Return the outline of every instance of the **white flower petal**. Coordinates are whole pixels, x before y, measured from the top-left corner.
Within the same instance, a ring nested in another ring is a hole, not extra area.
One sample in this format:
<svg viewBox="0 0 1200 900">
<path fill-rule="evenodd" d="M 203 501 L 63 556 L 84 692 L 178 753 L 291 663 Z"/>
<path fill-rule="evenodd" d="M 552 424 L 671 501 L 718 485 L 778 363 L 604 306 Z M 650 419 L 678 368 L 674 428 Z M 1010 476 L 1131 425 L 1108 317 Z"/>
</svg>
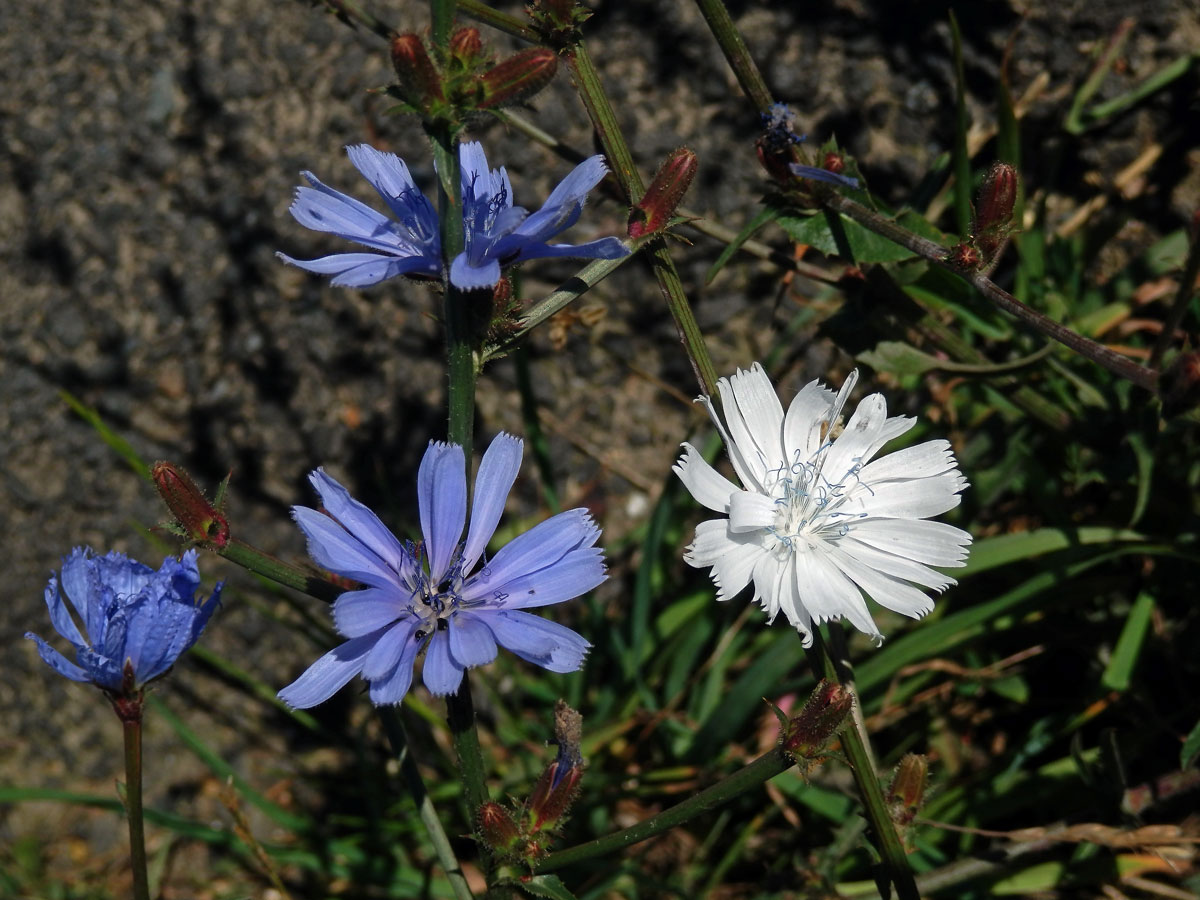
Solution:
<svg viewBox="0 0 1200 900">
<path fill-rule="evenodd" d="M 860 591 L 831 560 L 824 542 L 815 542 L 807 552 L 803 551 L 796 553 L 797 583 L 802 603 L 817 623 L 842 617 L 848 619 L 857 629 L 874 638 L 882 637 L 870 614 Z"/>
<path fill-rule="evenodd" d="M 821 442 L 821 425 L 826 422 L 836 396 L 833 392 L 821 385 L 819 381 L 814 380 L 801 389 L 788 408 L 783 427 L 783 441 L 787 462 L 807 461 L 817 450 Z"/>
<path fill-rule="evenodd" d="M 757 361 L 748 371 L 740 370 L 728 381 L 736 404 L 725 407 L 726 419 L 737 441 L 739 423 L 744 426 L 746 438 L 739 443 L 750 458 L 748 462 L 761 465 L 761 470 L 755 469 L 760 479 L 765 472 L 783 459 L 782 437 L 783 409 L 768 376 Z"/>
<path fill-rule="evenodd" d="M 742 533 L 770 527 L 774 524 L 778 508 L 772 498 L 761 493 L 750 491 L 738 491 L 729 497 L 729 528 L 732 533 Z"/>
<path fill-rule="evenodd" d="M 684 560 L 696 568 L 711 567 L 711 578 L 718 589 L 717 600 L 723 601 L 739 593 L 750 581 L 756 563 L 768 552 L 762 545 L 762 536 L 756 533 L 741 535 L 731 535 L 728 531 L 728 521 L 721 519 L 701 522 L 696 528 L 695 539 L 685 554 Z"/>
<path fill-rule="evenodd" d="M 914 521 L 894 519 L 867 519 L 854 523 L 851 536 L 856 540 L 892 554 L 909 558 L 928 565 L 943 567 L 959 567 L 965 565 L 967 549 L 972 539 L 967 532 L 945 523 L 933 521 Z"/>
<path fill-rule="evenodd" d="M 940 592 L 956 582 L 953 578 L 911 559 L 885 552 L 867 544 L 854 540 L 854 532 L 852 528 L 849 535 L 835 542 L 830 542 L 829 546 L 842 555 L 847 555 L 857 562 L 889 576 L 905 580 Z"/>
<path fill-rule="evenodd" d="M 940 439 L 926 442 L 896 451 L 871 462 L 859 472 L 860 480 L 868 484 L 897 479 L 913 479 L 930 477 L 956 468 L 957 464 L 948 440 Z"/>
<path fill-rule="evenodd" d="M 867 593 L 877 603 L 886 608 L 914 618 L 920 618 L 932 611 L 934 604 L 933 599 L 922 591 L 900 579 L 892 577 L 870 565 L 862 563 L 851 556 L 835 550 L 833 557 L 835 564 Z"/>
<path fill-rule="evenodd" d="M 839 484 L 855 477 L 852 473 L 858 472 L 868 460 L 867 453 L 877 440 L 887 419 L 886 404 L 881 394 L 872 394 L 862 400 L 848 423 L 827 452 L 820 470 L 823 477 L 831 484 Z"/>
<path fill-rule="evenodd" d="M 715 470 L 690 443 L 681 444 L 685 452 L 676 463 L 673 469 L 695 500 L 704 506 L 717 512 L 728 513 L 729 497 L 740 489 Z"/>
<path fill-rule="evenodd" d="M 909 481 L 892 481 L 870 486 L 869 490 L 857 490 L 847 497 L 838 508 L 839 512 L 850 515 L 919 519 L 935 516 L 954 508 L 961 502 L 960 492 L 967 486 L 966 479 L 955 470 L 934 477 Z"/>
</svg>

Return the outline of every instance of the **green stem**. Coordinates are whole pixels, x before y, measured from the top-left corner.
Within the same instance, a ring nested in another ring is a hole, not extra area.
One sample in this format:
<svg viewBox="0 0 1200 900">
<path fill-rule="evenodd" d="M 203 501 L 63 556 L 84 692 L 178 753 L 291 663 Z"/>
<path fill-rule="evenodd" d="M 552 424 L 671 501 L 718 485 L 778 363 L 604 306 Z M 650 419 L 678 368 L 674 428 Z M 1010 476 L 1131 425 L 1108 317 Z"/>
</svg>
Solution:
<svg viewBox="0 0 1200 900">
<path fill-rule="evenodd" d="M 886 805 L 876 772 L 870 758 L 865 731 L 860 718 L 855 717 L 853 728 L 846 729 L 842 734 L 842 744 L 850 764 L 867 819 L 871 824 L 877 846 L 889 879 L 895 886 L 900 900 L 921 900 L 904 848 Z M 847 684 L 849 680 L 845 671 L 839 669 L 824 643 L 819 630 L 814 629 L 814 646 L 806 651 L 816 678 Z"/>
<path fill-rule="evenodd" d="M 427 832 L 437 857 L 447 875 L 456 898 L 460 900 L 472 900 L 473 896 L 448 838 L 426 789 L 417 765 L 410 752 L 398 706 L 384 706 L 378 708 L 379 715 L 399 764 L 402 776 L 417 808 L 418 815 Z"/>
<path fill-rule="evenodd" d="M 142 707 L 140 697 L 135 701 L 125 698 L 115 700 L 114 705 L 122 722 L 124 735 L 125 789 L 123 798 L 128 822 L 130 842 L 130 856 L 133 878 L 133 890 L 134 900 L 149 900 L 150 896 L 144 833 L 142 783 Z"/>
<path fill-rule="evenodd" d="M 459 0 L 458 7 L 463 14 L 499 30 L 531 43 L 538 43 L 542 40 L 538 32 L 521 19 L 493 8 L 478 0 Z"/>
<path fill-rule="evenodd" d="M 574 76 L 579 93 L 603 147 L 609 164 L 626 202 L 632 205 L 644 194 L 644 183 L 635 165 L 627 143 L 619 127 L 615 113 L 605 93 L 597 71 L 582 42 L 567 51 L 566 58 Z M 655 273 L 680 337 L 686 349 L 702 391 L 710 397 L 717 397 L 715 369 L 683 288 L 682 281 L 667 250 L 665 243 L 660 236 L 649 242 L 647 246 Z"/>
<path fill-rule="evenodd" d="M 471 694 L 469 672 L 464 672 L 462 683 L 456 693 L 447 697 L 447 715 L 453 743 L 458 757 L 463 778 L 464 796 L 472 821 L 481 806 L 490 799 L 487 791 L 482 753 L 477 732 L 474 707 Z"/>
<path fill-rule="evenodd" d="M 929 261 L 962 277 L 986 298 L 1027 325 L 1064 345 L 1113 373 L 1148 391 L 1155 391 L 1159 372 L 1144 367 L 1098 343 L 1087 338 L 1025 305 L 991 281 L 986 275 L 956 265 L 950 261 L 950 250 L 934 242 L 919 236 L 851 199 L 832 191 L 819 190 L 818 201 L 824 206 L 843 214 L 869 229 L 888 238 Z"/>
<path fill-rule="evenodd" d="M 772 96 L 740 33 L 733 22 L 722 0 L 695 0 L 708 25 L 745 93 L 762 113 L 767 111 L 773 102 Z"/>
<path fill-rule="evenodd" d="M 277 583 L 303 592 L 324 602 L 331 603 L 347 589 L 326 579 L 310 575 L 234 537 L 224 548 L 216 549 L 218 554 L 250 571 L 263 576 Z"/>
<path fill-rule="evenodd" d="M 462 446 L 469 466 L 472 445 L 475 391 L 478 368 L 470 305 L 480 299 L 454 287 L 449 280 L 449 264 L 464 248 L 463 214 L 461 195 L 461 174 L 457 140 L 450 125 L 439 124 L 429 128 L 439 177 L 439 210 L 444 268 L 444 297 L 443 312 L 446 335 L 448 374 L 448 441 Z"/>
<path fill-rule="evenodd" d="M 659 814 L 626 829 L 589 842 L 549 854 L 534 866 L 537 874 L 559 870 L 575 863 L 606 855 L 662 833 L 722 805 L 791 768 L 795 764 L 781 749 L 775 748 L 716 784 Z"/>
<path fill-rule="evenodd" d="M 437 46 L 444 49 L 448 46 L 450 36 L 455 17 L 456 0 L 431 0 L 431 34 L 432 42 Z"/>
</svg>

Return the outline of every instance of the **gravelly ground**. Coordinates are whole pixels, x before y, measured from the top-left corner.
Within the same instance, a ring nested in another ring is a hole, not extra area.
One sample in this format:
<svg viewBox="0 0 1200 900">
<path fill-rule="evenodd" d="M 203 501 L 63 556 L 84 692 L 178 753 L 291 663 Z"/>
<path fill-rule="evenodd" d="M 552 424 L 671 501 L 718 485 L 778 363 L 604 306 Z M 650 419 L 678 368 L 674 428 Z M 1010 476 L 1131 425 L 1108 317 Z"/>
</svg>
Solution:
<svg viewBox="0 0 1200 900">
<path fill-rule="evenodd" d="M 0 9 L 0 255 L 0 520 L 7 570 L 0 635 L 8 670 L 0 685 L 0 782 L 109 792 L 117 767 L 119 731 L 91 693 L 50 674 L 21 635 L 30 628 L 49 634 L 41 593 L 47 574 L 71 546 L 115 547 L 147 559 L 162 554 L 138 529 L 161 518 L 156 498 L 58 397 L 64 389 L 94 407 L 148 459 L 176 459 L 209 486 L 233 469 L 235 529 L 289 559 L 304 553 L 286 507 L 311 500 L 304 475 L 323 463 L 366 497 L 387 497 L 395 521 L 411 504 L 411 472 L 428 438 L 442 434 L 443 379 L 433 294 L 407 283 L 359 293 L 333 288 L 274 259 L 277 248 L 302 257 L 326 254 L 334 242 L 304 231 L 285 214 L 299 169 L 310 168 L 329 184 L 367 196 L 340 148 L 367 139 L 408 159 L 418 182 L 431 187 L 432 172 L 419 130 L 408 120 L 387 118 L 366 89 L 387 83 L 390 71 L 379 41 L 303 4 L 220 0 L 156 5 L 52 0 Z M 845 0 L 812 13 L 792 4 L 731 4 L 778 97 L 793 102 L 814 140 L 836 131 L 884 197 L 898 200 L 950 143 L 952 79 L 944 9 L 932 3 L 897 16 L 890 4 Z M 618 532 L 664 476 L 693 413 L 648 375 L 691 395 L 695 385 L 648 271 L 634 263 L 585 301 L 608 312 L 599 326 L 571 331 L 565 353 L 535 339 L 531 359 L 568 502 L 588 502 Z M 696 149 L 703 164 L 688 205 L 734 228 L 746 220 L 761 186 L 750 146 L 756 124 L 691 4 L 601 4 L 588 32 L 644 171 L 681 142 Z M 753 359 L 771 339 L 775 273 L 754 262 L 741 265 L 707 288 L 698 287 L 719 248 L 702 237 L 675 250 L 722 371 Z M 1093 43 L 1112 31 L 1128 4 L 1078 2 L 1032 12 L 1015 41 L 1012 74 L 1019 88 L 1045 70 L 1051 83 L 1031 122 L 1059 117 Z M 264 780 L 281 742 L 256 722 L 238 722 L 239 703 L 199 679 L 195 692 L 168 687 L 161 694 L 202 728 L 238 768 Z M 1184 85 L 1109 128 L 1077 168 L 1110 177 L 1153 140 L 1178 143 L 1189 101 Z M 1198 43 L 1194 2 L 1142 2 L 1125 75 L 1104 87 L 1112 95 Z M 285 636 L 244 604 L 228 602 L 205 641 L 284 680 L 300 670 Z M 0 843 L 28 834 L 72 834 L 78 852 L 100 858 L 124 844 L 111 819 L 42 804 L 0 811 Z M 959 11 L 968 47 L 968 78 L 984 120 L 1003 44 L 1017 27 L 1021 4 L 990 2 Z M 531 203 L 570 167 L 493 123 L 478 129 L 495 164 L 507 164 L 520 202 Z M 202 770 L 159 730 L 149 740 L 175 764 L 153 771 L 148 801 L 211 809 Z M 1198 160 L 1168 158 L 1145 211 L 1144 242 L 1182 217 Z M 535 106 L 538 125 L 584 149 L 591 145 L 586 119 L 562 74 Z M 522 430 L 510 363 L 500 363 L 481 387 L 479 431 Z M 625 214 L 611 202 L 597 201 L 569 238 L 580 241 L 621 230 Z M 571 271 L 569 262 L 529 266 L 526 290 L 531 297 Z M 797 347 L 796 368 L 815 375 L 832 359 L 827 347 Z M 408 2 L 390 16 L 402 28 L 421 28 L 426 7 Z M 241 578 L 209 559 L 206 575 Z M 616 579 L 607 590 L 617 615 L 622 596 Z M 533 479 L 525 479 L 522 500 L 534 503 Z"/>
</svg>

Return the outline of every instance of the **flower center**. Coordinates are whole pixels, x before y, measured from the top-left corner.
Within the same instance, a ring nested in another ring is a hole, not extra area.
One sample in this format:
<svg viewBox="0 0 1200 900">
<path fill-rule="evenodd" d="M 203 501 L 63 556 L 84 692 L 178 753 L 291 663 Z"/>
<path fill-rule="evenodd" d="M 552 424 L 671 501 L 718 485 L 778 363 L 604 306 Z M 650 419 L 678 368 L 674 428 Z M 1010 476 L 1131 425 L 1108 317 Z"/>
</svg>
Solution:
<svg viewBox="0 0 1200 900">
<path fill-rule="evenodd" d="M 836 475 L 825 471 L 827 452 L 833 443 L 826 441 L 808 461 L 801 461 L 798 457 L 776 470 L 774 483 L 767 486 L 777 506 L 774 524 L 768 529 L 786 551 L 797 552 L 820 540 L 835 540 L 848 534 L 853 520 L 864 517 L 865 513 L 847 511 L 841 508 L 848 493 L 857 483 L 861 462 L 857 460 L 846 472 Z"/>
</svg>

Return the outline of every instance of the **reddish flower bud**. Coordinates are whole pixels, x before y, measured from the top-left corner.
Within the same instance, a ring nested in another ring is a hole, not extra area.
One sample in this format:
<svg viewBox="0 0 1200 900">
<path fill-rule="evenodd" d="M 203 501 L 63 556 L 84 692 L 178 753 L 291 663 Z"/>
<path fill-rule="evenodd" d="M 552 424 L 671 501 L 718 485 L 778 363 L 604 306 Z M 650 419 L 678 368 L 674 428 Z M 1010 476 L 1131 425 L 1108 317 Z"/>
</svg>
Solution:
<svg viewBox="0 0 1200 900">
<path fill-rule="evenodd" d="M 222 549 L 228 544 L 230 536 L 228 521 L 206 498 L 194 481 L 181 469 L 168 462 L 161 461 L 152 466 L 151 475 L 157 490 L 165 503 L 188 538 L 200 544 Z"/>
<path fill-rule="evenodd" d="M 1181 353 L 1160 376 L 1158 388 L 1162 405 L 1163 417 L 1170 418 L 1188 411 L 1200 404 L 1200 352 Z"/>
<path fill-rule="evenodd" d="M 510 854 L 515 850 L 521 839 L 518 827 L 509 812 L 497 802 L 487 802 L 479 808 L 476 819 L 477 830 L 480 837 L 489 849 L 496 853 L 503 855 Z"/>
<path fill-rule="evenodd" d="M 474 26 L 457 29 L 450 38 L 449 46 L 450 56 L 468 66 L 478 57 L 482 50 L 483 45 L 479 31 Z"/>
<path fill-rule="evenodd" d="M 976 235 L 995 228 L 1006 228 L 1010 225 L 1018 191 L 1018 176 L 1014 167 L 1006 163 L 998 162 L 992 165 L 982 183 L 978 194 L 974 225 Z"/>
<path fill-rule="evenodd" d="M 927 781 L 928 761 L 924 756 L 910 753 L 905 755 L 897 766 L 886 799 L 893 820 L 897 825 L 904 826 L 910 825 L 924 801 Z"/>
<path fill-rule="evenodd" d="M 834 174 L 841 174 L 845 168 L 845 160 L 842 154 L 831 151 L 826 153 L 823 161 L 822 168 Z"/>
<path fill-rule="evenodd" d="M 421 110 L 428 110 L 436 102 L 444 100 L 441 75 L 438 71 L 419 36 L 411 33 L 394 36 L 391 42 L 391 55 L 393 66 L 399 80 L 397 87 L 399 95 L 411 105 Z"/>
<path fill-rule="evenodd" d="M 984 265 L 992 264 L 1003 248 L 1013 228 L 1012 218 L 1018 194 L 1019 182 L 1015 168 L 1007 163 L 997 162 L 990 168 L 981 185 L 977 200 L 973 226 L 974 243 L 978 247 Z"/>
<path fill-rule="evenodd" d="M 967 242 L 963 242 L 954 246 L 946 257 L 947 261 L 961 268 L 971 270 L 978 269 L 982 264 L 983 260 L 978 248 Z"/>
<path fill-rule="evenodd" d="M 582 715 L 559 699 L 555 709 L 555 741 L 558 745 L 558 756 L 539 777 L 526 807 L 529 833 L 533 835 L 547 827 L 553 827 L 563 819 L 577 795 L 583 769 L 583 760 L 580 747 L 582 736 Z"/>
<path fill-rule="evenodd" d="M 695 153 L 687 148 L 679 148 L 671 153 L 661 166 L 642 198 L 631 212 L 628 227 L 628 236 L 636 239 L 662 230 L 675 212 L 695 176 L 698 166 L 698 159 Z"/>
<path fill-rule="evenodd" d="M 799 714 L 788 722 L 781 737 L 781 745 L 786 752 L 796 759 L 815 759 L 822 756 L 827 746 L 843 725 L 853 708 L 853 696 L 847 688 L 839 683 L 822 680 L 817 686 Z"/>
<path fill-rule="evenodd" d="M 518 52 L 480 76 L 482 98 L 477 106 L 484 109 L 503 107 L 524 101 L 535 94 L 549 84 L 556 72 L 558 63 L 557 55 L 549 48 L 537 47 Z"/>
</svg>

